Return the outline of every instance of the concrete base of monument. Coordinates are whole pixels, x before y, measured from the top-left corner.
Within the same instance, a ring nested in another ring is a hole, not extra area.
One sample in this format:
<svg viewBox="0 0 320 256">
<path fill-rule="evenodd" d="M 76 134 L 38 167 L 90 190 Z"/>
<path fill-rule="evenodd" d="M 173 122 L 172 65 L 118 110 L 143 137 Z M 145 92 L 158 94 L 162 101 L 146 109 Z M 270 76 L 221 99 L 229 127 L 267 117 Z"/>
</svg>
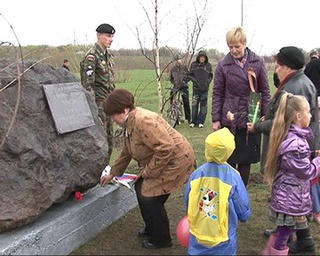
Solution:
<svg viewBox="0 0 320 256">
<path fill-rule="evenodd" d="M 135 193 L 124 187 L 119 187 L 115 185 L 108 185 L 104 187 L 99 185 L 87 191 L 83 197 L 83 201 L 78 201 L 70 197 L 66 202 L 52 206 L 41 216 L 33 223 L 12 231 L 0 234 L 0 255 L 66 255 L 71 253 L 77 248 L 85 243 L 111 224 L 118 219 L 122 217 L 129 211 L 137 206 L 137 202 Z"/>
</svg>

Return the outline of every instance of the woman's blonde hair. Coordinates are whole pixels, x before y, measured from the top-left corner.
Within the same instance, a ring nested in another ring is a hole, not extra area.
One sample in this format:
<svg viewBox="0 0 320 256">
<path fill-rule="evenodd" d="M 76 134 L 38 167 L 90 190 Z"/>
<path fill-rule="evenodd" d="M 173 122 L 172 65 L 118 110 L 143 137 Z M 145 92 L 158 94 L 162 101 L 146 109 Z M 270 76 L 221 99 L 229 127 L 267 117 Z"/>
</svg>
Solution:
<svg viewBox="0 0 320 256">
<path fill-rule="evenodd" d="M 265 178 L 268 184 L 272 184 L 275 177 L 278 171 L 278 159 L 279 151 L 281 144 L 287 135 L 291 124 L 296 120 L 297 113 L 303 111 L 303 104 L 306 100 L 305 96 L 298 95 L 294 95 L 288 92 L 284 92 L 281 96 L 278 109 L 275 116 L 270 135 L 269 140 L 269 146 L 267 155 L 267 159 L 265 165 Z"/>
<path fill-rule="evenodd" d="M 247 44 L 247 39 L 245 30 L 241 27 L 236 27 L 231 29 L 227 32 L 226 39 L 228 45 L 231 44 L 241 43 L 245 45 Z"/>
</svg>

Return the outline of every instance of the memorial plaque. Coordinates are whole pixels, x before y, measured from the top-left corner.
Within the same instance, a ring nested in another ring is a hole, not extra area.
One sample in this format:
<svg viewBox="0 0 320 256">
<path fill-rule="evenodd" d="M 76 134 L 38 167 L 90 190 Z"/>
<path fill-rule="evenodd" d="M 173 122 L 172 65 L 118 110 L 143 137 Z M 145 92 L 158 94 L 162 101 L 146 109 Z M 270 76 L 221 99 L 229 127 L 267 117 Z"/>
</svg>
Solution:
<svg viewBox="0 0 320 256">
<path fill-rule="evenodd" d="M 74 82 L 70 83 L 66 83 L 54 84 L 43 85 L 44 90 L 56 127 L 58 133 L 61 134 L 89 127 L 95 125 L 94 120 L 85 95 L 84 89 L 79 82 Z"/>
</svg>

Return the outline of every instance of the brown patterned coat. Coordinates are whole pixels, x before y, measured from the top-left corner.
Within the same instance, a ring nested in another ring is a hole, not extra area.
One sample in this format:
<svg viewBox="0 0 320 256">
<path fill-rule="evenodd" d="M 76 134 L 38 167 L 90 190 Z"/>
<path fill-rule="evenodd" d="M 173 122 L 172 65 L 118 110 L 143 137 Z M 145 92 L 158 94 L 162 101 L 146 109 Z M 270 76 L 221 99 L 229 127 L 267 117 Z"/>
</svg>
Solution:
<svg viewBox="0 0 320 256">
<path fill-rule="evenodd" d="M 136 160 L 143 171 L 146 170 L 150 178 L 144 178 L 142 185 L 142 195 L 147 196 L 157 196 L 171 193 L 182 187 L 188 180 L 189 176 L 195 169 L 195 155 L 192 147 L 185 137 L 174 129 L 158 114 L 142 108 L 137 107 L 130 112 L 125 125 L 124 144 L 119 157 L 115 162 L 111 169 L 111 174 L 116 175 L 122 175 L 132 159 Z"/>
</svg>

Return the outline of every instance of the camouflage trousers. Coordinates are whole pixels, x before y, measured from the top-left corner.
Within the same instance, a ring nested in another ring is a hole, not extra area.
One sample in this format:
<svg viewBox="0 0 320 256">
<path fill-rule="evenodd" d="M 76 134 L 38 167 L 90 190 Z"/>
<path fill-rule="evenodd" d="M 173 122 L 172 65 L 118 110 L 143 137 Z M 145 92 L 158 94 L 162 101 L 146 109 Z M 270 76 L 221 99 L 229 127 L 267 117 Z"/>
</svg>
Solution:
<svg viewBox="0 0 320 256">
<path fill-rule="evenodd" d="M 103 127 L 104 125 L 104 130 L 106 131 L 108 146 L 108 161 L 110 161 L 111 153 L 112 155 L 113 145 L 113 124 L 111 121 L 111 117 L 107 116 L 104 111 L 103 106 L 103 100 L 96 100 L 96 103 L 98 107 L 98 115 L 101 120 Z"/>
</svg>

